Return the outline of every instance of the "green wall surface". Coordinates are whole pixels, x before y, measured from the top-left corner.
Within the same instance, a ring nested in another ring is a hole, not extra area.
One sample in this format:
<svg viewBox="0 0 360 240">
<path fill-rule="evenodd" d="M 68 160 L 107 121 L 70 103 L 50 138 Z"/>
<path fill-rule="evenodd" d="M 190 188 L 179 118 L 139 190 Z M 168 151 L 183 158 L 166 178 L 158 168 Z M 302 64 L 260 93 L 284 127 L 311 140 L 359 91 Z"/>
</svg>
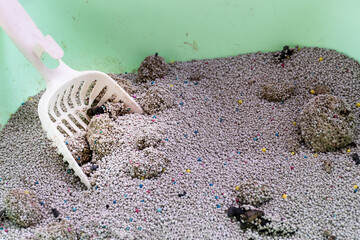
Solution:
<svg viewBox="0 0 360 240">
<path fill-rule="evenodd" d="M 356 59 L 360 59 L 360 0 L 204 0 L 62 0 L 20 0 L 23 6 L 44 34 L 50 34 L 65 51 L 63 61 L 76 70 L 96 70 L 115 73 L 136 71 L 143 59 L 147 56 L 157 52 L 167 60 L 184 61 L 194 59 L 213 58 L 238 55 L 244 53 L 281 50 L 284 45 L 316 46 L 338 50 Z M 45 89 L 45 84 L 41 77 L 20 53 L 2 30 L 0 30 L 0 122 L 3 126 L 10 116 L 29 96 L 37 94 L 40 90 Z"/>
</svg>

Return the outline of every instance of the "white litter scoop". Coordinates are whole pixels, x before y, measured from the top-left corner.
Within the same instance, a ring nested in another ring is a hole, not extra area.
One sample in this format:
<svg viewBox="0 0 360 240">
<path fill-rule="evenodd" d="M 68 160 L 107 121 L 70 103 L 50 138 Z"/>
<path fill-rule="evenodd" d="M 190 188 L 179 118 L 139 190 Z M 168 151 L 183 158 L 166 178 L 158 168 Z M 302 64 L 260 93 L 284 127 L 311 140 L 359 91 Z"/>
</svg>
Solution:
<svg viewBox="0 0 360 240">
<path fill-rule="evenodd" d="M 73 157 L 66 145 L 65 139 L 85 130 L 91 118 L 86 114 L 87 109 L 96 105 L 101 105 L 110 99 L 114 102 L 122 101 L 125 107 L 129 108 L 129 112 L 134 112 L 143 113 L 142 109 L 114 80 L 104 73 L 96 71 L 76 71 L 67 66 L 61 59 L 64 53 L 60 46 L 49 35 L 44 36 L 17 0 L 0 0 L 0 25 L 7 34 L 23 54 L 46 81 L 46 90 L 40 100 L 38 107 L 38 113 L 43 128 L 47 133 L 48 138 L 53 141 L 54 145 L 58 147 L 58 152 L 63 155 L 64 161 L 68 162 L 69 166 L 87 187 L 91 187 L 89 180 Z M 44 52 L 60 63 L 56 69 L 50 69 L 45 66 L 41 60 L 41 58 Z"/>
</svg>

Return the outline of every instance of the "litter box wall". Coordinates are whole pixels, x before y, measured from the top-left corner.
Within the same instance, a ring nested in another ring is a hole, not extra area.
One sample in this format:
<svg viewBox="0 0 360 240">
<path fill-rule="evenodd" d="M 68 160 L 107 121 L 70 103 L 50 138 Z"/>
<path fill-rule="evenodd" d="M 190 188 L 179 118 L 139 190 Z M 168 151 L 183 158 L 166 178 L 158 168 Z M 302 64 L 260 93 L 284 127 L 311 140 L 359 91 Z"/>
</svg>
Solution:
<svg viewBox="0 0 360 240">
<path fill-rule="evenodd" d="M 106 72 L 134 72 L 146 56 L 157 52 L 168 61 L 173 60 L 181 61 L 195 59 L 221 57 L 259 51 L 272 51 L 279 50 L 285 45 L 316 46 L 335 49 L 360 60 L 360 33 L 359 29 L 360 15 L 360 0 L 354 0 L 305 0 L 301 1 L 291 0 L 195 0 L 136 0 L 132 1 L 120 0 L 104 0 L 100 1 L 90 0 L 19 0 L 44 34 L 50 34 L 65 51 L 64 61 L 73 68 L 80 70 L 94 69 Z M 39 75 L 19 52 L 1 29 L 0 31 L 0 125 L 4 125 L 11 115 L 27 98 L 45 88 L 45 84 Z"/>
</svg>

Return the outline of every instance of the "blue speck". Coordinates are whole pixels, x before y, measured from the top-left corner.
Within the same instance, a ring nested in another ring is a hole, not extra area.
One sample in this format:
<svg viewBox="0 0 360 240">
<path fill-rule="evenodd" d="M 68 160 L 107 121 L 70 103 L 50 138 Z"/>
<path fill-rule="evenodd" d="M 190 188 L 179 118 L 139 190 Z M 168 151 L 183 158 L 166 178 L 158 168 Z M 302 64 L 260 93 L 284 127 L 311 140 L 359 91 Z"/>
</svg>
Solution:
<svg viewBox="0 0 360 240">
<path fill-rule="evenodd" d="M 24 101 L 22 104 L 23 105 L 25 105 Z"/>
<path fill-rule="evenodd" d="M 116 204 L 116 201 L 113 201 L 114 204 Z"/>
<path fill-rule="evenodd" d="M 225 162 L 224 165 L 227 165 Z"/>
<path fill-rule="evenodd" d="M 261 119 L 261 116 L 258 118 Z"/>
<path fill-rule="evenodd" d="M 66 145 L 68 145 L 68 142 L 66 140 Z"/>
<path fill-rule="evenodd" d="M 151 81 L 151 84 L 154 84 L 154 81 Z"/>
<path fill-rule="evenodd" d="M 202 161 L 202 159 L 200 158 L 198 158 L 198 161 Z"/>
<path fill-rule="evenodd" d="M 35 184 L 40 184 L 37 182 L 37 180 Z M 1 180 L 1 179 L 0 178 L 0 180 Z"/>
<path fill-rule="evenodd" d="M 70 217 L 67 217 L 67 219 L 70 219 Z"/>
<path fill-rule="evenodd" d="M 78 160 L 80 160 L 80 157 L 78 157 Z"/>
<path fill-rule="evenodd" d="M 199 131 L 194 131 L 195 134 L 199 133 L 197 132 Z"/>
<path fill-rule="evenodd" d="M 140 228 L 139 226 L 138 230 L 142 230 L 141 226 Z"/>
<path fill-rule="evenodd" d="M 64 203 L 67 203 L 66 199 L 65 201 L 64 199 Z"/>
<path fill-rule="evenodd" d="M 131 218 L 128 220 L 131 222 L 134 220 Z"/>
<path fill-rule="evenodd" d="M 242 152 L 240 151 L 236 152 L 239 154 Z"/>
<path fill-rule="evenodd" d="M 188 135 L 184 134 L 184 137 L 187 138 L 187 136 Z"/>
<path fill-rule="evenodd" d="M 174 78 L 177 80 L 178 80 L 178 77 Z"/>
<path fill-rule="evenodd" d="M 74 207 L 73 210 L 74 212 L 78 209 Z"/>
<path fill-rule="evenodd" d="M 243 96 L 243 93 L 240 93 L 241 96 Z"/>
<path fill-rule="evenodd" d="M 144 186 L 141 184 L 138 186 L 141 188 Z"/>
<path fill-rule="evenodd" d="M 209 186 L 213 186 L 213 183 L 210 183 Z"/>
<path fill-rule="evenodd" d="M 207 101 L 207 98 L 205 98 L 205 101 Z"/>
<path fill-rule="evenodd" d="M 175 180 L 173 183 L 174 184 L 176 184 Z"/>
<path fill-rule="evenodd" d="M 144 202 L 144 200 L 141 200 L 141 202 Z"/>
<path fill-rule="evenodd" d="M 131 227 L 127 227 L 126 230 L 129 230 L 130 228 Z"/>
<path fill-rule="evenodd" d="M 106 228 L 105 224 L 103 227 L 102 225 L 102 228 Z"/>
<path fill-rule="evenodd" d="M 184 81 L 185 84 L 189 82 L 188 81 Z"/>
<path fill-rule="evenodd" d="M 236 111 L 239 111 L 238 107 L 237 109 L 236 107 Z"/>
<path fill-rule="evenodd" d="M 223 122 L 223 120 L 224 119 L 220 118 L 220 122 Z"/>
<path fill-rule="evenodd" d="M 44 202 L 39 203 L 42 205 L 44 205 Z"/>
<path fill-rule="evenodd" d="M 195 82 L 195 85 L 198 85 L 198 82 Z"/>
<path fill-rule="evenodd" d="M 124 196 L 125 197 L 127 197 L 126 193 Z"/>
<path fill-rule="evenodd" d="M 279 136 L 279 133 L 275 133 L 275 136 Z"/>
<path fill-rule="evenodd" d="M 304 158 L 307 158 L 307 156 L 304 156 Z"/>
<path fill-rule="evenodd" d="M 153 116 L 153 118 L 156 118 L 156 116 Z"/>
<path fill-rule="evenodd" d="M 215 199 L 218 199 L 218 196 L 215 196 Z"/>
<path fill-rule="evenodd" d="M 281 101 L 281 104 L 284 104 L 284 101 Z"/>
<path fill-rule="evenodd" d="M 158 207 L 157 212 L 161 212 L 162 210 L 163 209 L 159 208 Z"/>
<path fill-rule="evenodd" d="M 216 205 L 218 209 L 219 208 L 222 207 L 220 205 Z"/>
<path fill-rule="evenodd" d="M 165 139 L 165 141 L 168 141 L 168 139 Z"/>
<path fill-rule="evenodd" d="M 182 102 L 180 102 L 180 106 L 183 106 L 184 103 Z"/>
<path fill-rule="evenodd" d="M 256 137 L 253 139 L 256 141 L 259 139 Z"/>
</svg>

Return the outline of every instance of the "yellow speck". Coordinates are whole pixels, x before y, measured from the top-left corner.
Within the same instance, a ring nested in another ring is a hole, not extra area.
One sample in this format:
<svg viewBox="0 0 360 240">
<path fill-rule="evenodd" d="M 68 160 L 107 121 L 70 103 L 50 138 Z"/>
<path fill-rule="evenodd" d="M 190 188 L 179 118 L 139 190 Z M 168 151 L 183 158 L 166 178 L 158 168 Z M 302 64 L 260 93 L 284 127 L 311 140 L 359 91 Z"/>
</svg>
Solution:
<svg viewBox="0 0 360 240">
<path fill-rule="evenodd" d="M 174 63 L 174 60 L 171 60 L 170 63 Z"/>
<path fill-rule="evenodd" d="M 262 151 L 265 152 L 266 152 L 266 148 L 262 148 Z"/>
<path fill-rule="evenodd" d="M 163 168 L 162 171 L 163 172 L 167 169 Z"/>
<path fill-rule="evenodd" d="M 189 169 L 185 170 L 189 173 L 191 173 L 191 170 Z"/>
<path fill-rule="evenodd" d="M 316 92 L 313 90 L 311 90 L 310 93 L 313 94 Z"/>
<path fill-rule="evenodd" d="M 33 98 L 28 99 L 31 101 L 33 101 Z"/>
<path fill-rule="evenodd" d="M 360 102 L 355 105 L 358 107 L 360 107 Z"/>
<path fill-rule="evenodd" d="M 295 152 L 291 152 L 292 155 L 295 155 Z"/>
<path fill-rule="evenodd" d="M 241 104 L 244 102 L 241 100 L 239 100 L 238 103 Z"/>
<path fill-rule="evenodd" d="M 28 192 L 26 189 L 25 194 L 29 194 L 29 190 Z"/>
<path fill-rule="evenodd" d="M 316 154 L 314 154 L 314 157 L 318 157 L 318 155 Z"/>
<path fill-rule="evenodd" d="M 286 193 L 285 195 L 284 193 L 282 196 L 283 199 L 286 199 L 287 197 Z"/>
<path fill-rule="evenodd" d="M 296 123 L 295 121 L 292 123 L 295 127 L 296 125 Z"/>
<path fill-rule="evenodd" d="M 358 186 L 356 185 L 354 185 L 354 189 L 358 189 Z"/>
<path fill-rule="evenodd" d="M 351 149 L 349 149 L 345 150 L 349 153 L 351 152 Z"/>
<path fill-rule="evenodd" d="M 170 87 L 173 87 L 173 84 L 170 84 Z"/>
<path fill-rule="evenodd" d="M 319 61 L 322 61 L 324 59 L 321 57 L 320 56 Z"/>
<path fill-rule="evenodd" d="M 236 186 L 235 189 L 238 190 L 239 190 L 239 186 Z"/>
<path fill-rule="evenodd" d="M 144 180 L 146 178 L 143 176 L 142 175 L 141 180 Z"/>
</svg>

